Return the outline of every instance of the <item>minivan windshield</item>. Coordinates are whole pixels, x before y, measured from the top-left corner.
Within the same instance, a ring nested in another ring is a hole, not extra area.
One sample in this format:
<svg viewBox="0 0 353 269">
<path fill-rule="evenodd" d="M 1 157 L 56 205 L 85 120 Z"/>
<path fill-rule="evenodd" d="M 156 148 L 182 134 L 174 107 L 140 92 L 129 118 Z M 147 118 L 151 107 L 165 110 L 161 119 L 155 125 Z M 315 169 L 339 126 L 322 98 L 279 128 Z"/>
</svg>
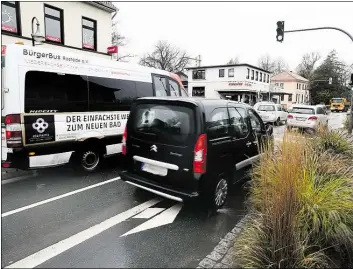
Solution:
<svg viewBox="0 0 353 269">
<path fill-rule="evenodd" d="M 145 104 L 141 104 L 137 106 L 133 121 L 133 133 L 140 133 L 144 135 L 145 139 L 150 139 L 160 143 L 173 144 L 177 145 L 187 140 L 195 131 L 194 114 L 192 109 L 187 107 L 171 105 Z"/>
<path fill-rule="evenodd" d="M 315 109 L 313 108 L 298 107 L 294 107 L 291 109 L 291 113 L 302 114 L 307 114 L 314 115 L 315 113 Z"/>
<path fill-rule="evenodd" d="M 340 103 L 344 100 L 341 98 L 333 98 L 331 101 L 331 102 L 336 103 Z"/>
<path fill-rule="evenodd" d="M 273 105 L 260 105 L 257 110 L 260 111 L 275 111 L 275 106 Z"/>
</svg>

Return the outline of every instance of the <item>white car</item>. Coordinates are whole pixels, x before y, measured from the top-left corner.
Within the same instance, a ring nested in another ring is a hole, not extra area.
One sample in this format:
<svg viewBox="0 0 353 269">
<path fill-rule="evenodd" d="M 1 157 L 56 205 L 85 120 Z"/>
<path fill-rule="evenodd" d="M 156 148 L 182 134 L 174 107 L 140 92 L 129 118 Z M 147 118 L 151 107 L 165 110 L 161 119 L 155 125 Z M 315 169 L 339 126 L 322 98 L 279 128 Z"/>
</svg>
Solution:
<svg viewBox="0 0 353 269">
<path fill-rule="evenodd" d="M 316 131 L 319 125 L 328 126 L 328 117 L 324 110 L 321 106 L 303 105 L 293 105 L 289 111 L 287 122 L 287 129 L 295 128 L 308 129 L 306 130 Z"/>
<path fill-rule="evenodd" d="M 259 102 L 254 105 L 254 108 L 260 116 L 265 124 L 268 123 L 273 123 L 277 125 L 277 126 L 281 123 L 279 122 L 284 122 L 284 124 L 287 120 L 288 113 L 284 108 L 282 105 L 273 103 L 274 102 Z"/>
</svg>

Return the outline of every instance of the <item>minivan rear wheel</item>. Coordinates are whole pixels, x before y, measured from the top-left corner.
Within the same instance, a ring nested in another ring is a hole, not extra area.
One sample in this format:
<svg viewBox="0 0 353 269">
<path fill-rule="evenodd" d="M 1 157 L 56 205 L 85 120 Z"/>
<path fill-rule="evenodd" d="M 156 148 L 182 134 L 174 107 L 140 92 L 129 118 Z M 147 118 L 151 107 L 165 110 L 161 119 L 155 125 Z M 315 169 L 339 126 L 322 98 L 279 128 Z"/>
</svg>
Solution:
<svg viewBox="0 0 353 269">
<path fill-rule="evenodd" d="M 223 207 L 226 201 L 228 196 L 229 188 L 228 181 L 224 178 L 220 178 L 215 185 L 215 187 L 213 188 L 211 197 L 209 197 L 210 199 L 211 206 L 213 210 L 217 210 Z"/>
</svg>

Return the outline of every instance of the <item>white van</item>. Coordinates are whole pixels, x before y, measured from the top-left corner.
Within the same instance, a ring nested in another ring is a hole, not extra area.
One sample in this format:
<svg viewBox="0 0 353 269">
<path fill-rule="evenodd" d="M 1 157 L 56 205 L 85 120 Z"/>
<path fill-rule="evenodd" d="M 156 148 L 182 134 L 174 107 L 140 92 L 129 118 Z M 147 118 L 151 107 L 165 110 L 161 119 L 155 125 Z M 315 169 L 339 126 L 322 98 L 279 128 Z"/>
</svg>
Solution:
<svg viewBox="0 0 353 269">
<path fill-rule="evenodd" d="M 71 161 L 84 171 L 95 171 L 104 157 L 120 153 L 122 136 L 129 114 L 131 104 L 136 98 L 148 96 L 187 96 L 180 79 L 177 75 L 166 71 L 92 57 L 81 56 L 77 54 L 50 50 L 42 48 L 13 44 L 2 47 L 2 147 L 2 167 L 11 167 L 23 169 L 30 169 L 61 165 Z"/>
<path fill-rule="evenodd" d="M 254 105 L 254 108 L 258 113 L 264 122 L 265 123 L 272 123 L 277 125 L 277 126 L 282 122 L 286 123 L 287 119 L 288 113 L 285 108 L 281 105 L 280 104 L 276 104 L 273 102 L 259 102 Z"/>
</svg>

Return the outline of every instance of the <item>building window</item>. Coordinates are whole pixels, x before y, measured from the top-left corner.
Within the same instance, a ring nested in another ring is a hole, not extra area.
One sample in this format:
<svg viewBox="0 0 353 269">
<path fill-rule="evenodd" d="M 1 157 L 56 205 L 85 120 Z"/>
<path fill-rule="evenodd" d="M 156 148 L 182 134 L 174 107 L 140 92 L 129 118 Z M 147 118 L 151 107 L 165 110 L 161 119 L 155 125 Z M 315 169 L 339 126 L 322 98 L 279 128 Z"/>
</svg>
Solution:
<svg viewBox="0 0 353 269">
<path fill-rule="evenodd" d="M 2 16 L 1 14 L 2 20 L 2 31 L 8 32 L 20 35 L 21 34 L 20 27 L 20 22 L 19 1 L 7 2 L 9 1 L 4 1 L 1 3 L 2 9 Z"/>
<path fill-rule="evenodd" d="M 45 4 L 44 8 L 45 18 L 45 39 L 48 41 L 64 44 L 63 31 L 63 10 L 50 6 L 49 6 Z"/>
<path fill-rule="evenodd" d="M 256 70 L 256 75 L 255 80 L 258 81 L 259 72 L 257 71 Z"/>
<path fill-rule="evenodd" d="M 292 99 L 292 94 L 289 94 L 288 97 L 288 101 L 290 101 L 291 103 Z"/>
<path fill-rule="evenodd" d="M 284 94 L 282 94 L 281 97 L 281 101 L 284 101 Z"/>
<path fill-rule="evenodd" d="M 96 29 L 97 24 L 96 21 L 86 18 L 82 17 L 82 47 L 86 49 L 96 50 L 97 48 L 97 27 Z"/>
<path fill-rule="evenodd" d="M 299 84 L 297 82 L 297 89 L 299 89 Z"/>
<path fill-rule="evenodd" d="M 228 77 L 234 77 L 234 68 L 230 68 L 232 69 L 228 69 Z"/>
<path fill-rule="evenodd" d="M 283 89 L 284 89 L 284 83 L 280 83 L 280 88 Z"/>
<path fill-rule="evenodd" d="M 203 97 L 205 97 L 205 87 L 193 87 L 192 90 L 192 96 Z"/>
<path fill-rule="evenodd" d="M 247 74 L 246 79 L 249 79 L 250 77 L 250 70 L 251 69 L 247 68 Z"/>
<path fill-rule="evenodd" d="M 267 75 L 267 83 L 269 83 L 269 75 Z"/>
<path fill-rule="evenodd" d="M 205 79 L 205 70 L 194 70 L 192 73 L 192 78 L 196 80 L 199 79 Z"/>
<path fill-rule="evenodd" d="M 219 77 L 224 77 L 224 73 L 226 73 L 224 71 L 226 70 L 224 69 L 219 69 Z"/>
<path fill-rule="evenodd" d="M 259 81 L 262 82 L 262 72 L 260 72 L 260 77 Z"/>
<path fill-rule="evenodd" d="M 251 70 L 251 75 L 252 73 L 251 77 L 251 80 L 254 80 L 254 70 Z"/>
</svg>

